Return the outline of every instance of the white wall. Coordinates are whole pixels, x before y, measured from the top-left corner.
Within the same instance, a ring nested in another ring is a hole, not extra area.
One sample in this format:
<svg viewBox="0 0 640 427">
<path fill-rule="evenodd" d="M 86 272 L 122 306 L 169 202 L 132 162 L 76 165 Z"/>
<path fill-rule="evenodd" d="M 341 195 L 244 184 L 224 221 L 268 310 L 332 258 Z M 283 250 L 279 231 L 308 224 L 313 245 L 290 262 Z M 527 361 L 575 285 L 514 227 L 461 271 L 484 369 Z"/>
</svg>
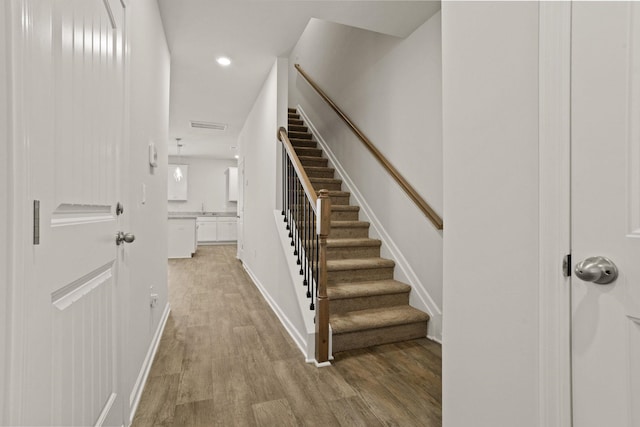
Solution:
<svg viewBox="0 0 640 427">
<path fill-rule="evenodd" d="M 170 212 L 198 212 L 202 210 L 202 204 L 204 203 L 205 211 L 210 212 L 235 212 L 237 208 L 237 202 L 228 202 L 227 198 L 225 170 L 230 167 L 237 167 L 237 160 L 219 159 L 213 159 L 190 157 L 184 157 L 180 158 L 171 156 L 169 159 L 169 164 L 185 164 L 189 165 L 188 174 L 188 200 L 180 202 L 176 201 L 170 201 L 168 208 Z"/>
<path fill-rule="evenodd" d="M 299 335 L 306 336 L 306 330 L 295 293 L 301 286 L 293 284 L 289 272 L 274 221 L 273 211 L 281 205 L 276 199 L 276 187 L 280 184 L 276 174 L 277 157 L 281 155 L 279 142 L 276 137 L 279 122 L 278 105 L 279 78 L 277 70 L 282 69 L 282 59 L 278 59 L 271 70 L 254 104 L 240 133 L 238 145 L 241 157 L 244 161 L 244 234 L 242 261 L 245 266 L 258 282 L 268 297 L 287 318 L 290 325 L 295 328 Z"/>
<path fill-rule="evenodd" d="M 396 267 L 396 278 L 412 284 L 411 304 L 425 310 L 430 306 L 433 317 L 431 334 L 440 339 L 439 313 L 442 306 L 442 236 L 348 128 L 292 67 L 297 62 L 358 126 L 436 211 L 442 215 L 442 170 L 441 17 L 439 11 L 407 38 L 402 39 L 315 19 L 311 20 L 290 56 L 290 106 L 300 104 L 366 201 L 415 274 Z M 381 253 L 386 257 L 395 258 L 384 244 Z"/>
<path fill-rule="evenodd" d="M 9 240 L 9 192 L 11 188 L 9 181 L 9 137 L 8 120 L 9 108 L 7 94 L 8 75 L 6 42 L 8 26 L 5 20 L 5 8 L 8 4 L 4 3 L 0 7 L 0 141 L 0 275 L 0 322 L 0 348 L 8 349 L 7 337 L 10 305 L 8 295 L 8 287 L 10 274 L 8 258 L 10 241 Z M 0 351 L 0 384 L 7 384 L 6 368 L 5 359 L 7 351 Z M 5 424 L 5 387 L 0 385 L 0 424 Z"/>
<path fill-rule="evenodd" d="M 538 320 L 538 238 L 539 234 L 538 165 L 538 5 L 534 2 L 475 3 L 471 2 L 442 2 L 443 65 L 444 203 L 445 218 L 444 251 L 443 410 L 445 427 L 486 426 L 538 426 Z"/>
<path fill-rule="evenodd" d="M 125 349 L 125 372 L 126 390 L 135 394 L 138 390 L 133 390 L 138 379 L 149 348 L 168 301 L 167 286 L 167 159 L 170 67 L 170 57 L 156 0 L 137 0 L 129 3 L 130 37 L 130 139 L 129 180 L 131 191 L 129 206 L 125 206 L 125 214 L 130 214 L 130 231 L 136 235 L 136 240 L 125 248 L 129 257 L 130 273 L 127 330 Z M 158 168 L 150 168 L 148 161 L 148 143 L 154 141 L 158 151 Z M 151 285 L 154 293 L 160 294 L 156 308 L 150 308 Z M 127 393 L 125 408 L 136 403 L 129 398 L 134 396 Z M 142 203 L 142 184 L 146 185 L 146 203 Z"/>
</svg>

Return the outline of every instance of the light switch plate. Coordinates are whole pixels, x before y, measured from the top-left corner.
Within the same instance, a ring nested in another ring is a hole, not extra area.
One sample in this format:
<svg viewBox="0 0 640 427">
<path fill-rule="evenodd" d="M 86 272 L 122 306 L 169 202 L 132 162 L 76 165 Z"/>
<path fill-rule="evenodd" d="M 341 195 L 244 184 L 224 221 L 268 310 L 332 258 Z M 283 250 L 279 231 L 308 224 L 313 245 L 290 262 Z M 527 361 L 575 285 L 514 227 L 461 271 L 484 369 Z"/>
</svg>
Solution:
<svg viewBox="0 0 640 427">
<path fill-rule="evenodd" d="M 157 163 L 158 157 L 157 150 L 154 143 L 150 142 L 148 147 L 149 151 L 149 165 L 152 167 L 157 167 Z"/>
</svg>

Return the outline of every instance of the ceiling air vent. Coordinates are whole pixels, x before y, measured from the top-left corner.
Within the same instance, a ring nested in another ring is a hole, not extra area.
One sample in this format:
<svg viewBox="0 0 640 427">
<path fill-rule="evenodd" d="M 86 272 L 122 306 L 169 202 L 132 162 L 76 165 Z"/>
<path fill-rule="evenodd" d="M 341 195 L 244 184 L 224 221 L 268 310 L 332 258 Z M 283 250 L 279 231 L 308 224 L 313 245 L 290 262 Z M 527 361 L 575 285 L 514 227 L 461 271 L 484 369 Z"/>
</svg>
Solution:
<svg viewBox="0 0 640 427">
<path fill-rule="evenodd" d="M 193 121 L 193 119 L 190 123 L 191 128 L 204 129 L 212 130 L 225 131 L 227 127 L 227 125 L 225 124 L 209 122 L 197 121 Z"/>
</svg>

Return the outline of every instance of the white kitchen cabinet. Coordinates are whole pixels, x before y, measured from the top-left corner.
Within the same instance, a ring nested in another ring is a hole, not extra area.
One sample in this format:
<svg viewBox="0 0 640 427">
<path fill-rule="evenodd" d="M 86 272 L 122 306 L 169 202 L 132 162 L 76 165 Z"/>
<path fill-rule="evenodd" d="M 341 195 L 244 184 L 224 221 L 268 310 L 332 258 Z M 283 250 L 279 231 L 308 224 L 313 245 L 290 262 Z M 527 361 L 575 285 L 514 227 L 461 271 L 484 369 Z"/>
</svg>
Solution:
<svg viewBox="0 0 640 427">
<path fill-rule="evenodd" d="M 198 243 L 202 243 L 213 242 L 217 241 L 217 219 L 210 217 L 197 217 L 197 239 Z"/>
<path fill-rule="evenodd" d="M 188 165 L 168 164 L 168 201 L 186 201 L 188 197 Z"/>
<path fill-rule="evenodd" d="M 236 218 L 232 217 L 198 217 L 196 222 L 197 226 L 197 244 L 214 244 L 220 242 L 228 242 L 237 240 L 237 225 Z"/>
<path fill-rule="evenodd" d="M 218 241 L 237 241 L 237 222 L 235 218 L 219 218 L 217 225 L 218 236 Z"/>
<path fill-rule="evenodd" d="M 196 237 L 196 225 L 195 218 L 177 218 L 168 220 L 168 258 L 189 258 L 195 253 L 197 248 Z"/>
<path fill-rule="evenodd" d="M 233 202 L 237 202 L 238 198 L 238 167 L 230 167 L 225 170 L 226 182 L 226 188 L 227 200 Z"/>
</svg>

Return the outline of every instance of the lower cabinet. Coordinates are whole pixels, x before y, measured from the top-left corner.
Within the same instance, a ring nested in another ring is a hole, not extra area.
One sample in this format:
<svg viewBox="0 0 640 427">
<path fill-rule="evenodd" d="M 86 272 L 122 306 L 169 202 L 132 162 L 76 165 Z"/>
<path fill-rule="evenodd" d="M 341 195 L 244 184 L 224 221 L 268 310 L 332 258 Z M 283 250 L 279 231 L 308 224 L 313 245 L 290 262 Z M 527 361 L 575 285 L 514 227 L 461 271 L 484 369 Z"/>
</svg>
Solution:
<svg viewBox="0 0 640 427">
<path fill-rule="evenodd" d="M 217 223 L 214 218 L 203 218 L 203 221 L 198 217 L 197 224 L 197 239 L 198 243 L 205 242 L 215 242 L 217 239 Z"/>
<path fill-rule="evenodd" d="M 194 219 L 168 219 L 168 258 L 190 258 L 196 251 L 196 225 Z"/>
<path fill-rule="evenodd" d="M 218 241 L 237 241 L 237 222 L 235 219 L 229 220 L 220 218 L 219 222 L 217 223 Z"/>
<path fill-rule="evenodd" d="M 212 244 L 220 242 L 229 242 L 237 240 L 237 223 L 236 218 L 226 217 L 198 217 L 196 223 L 198 244 Z"/>
</svg>

